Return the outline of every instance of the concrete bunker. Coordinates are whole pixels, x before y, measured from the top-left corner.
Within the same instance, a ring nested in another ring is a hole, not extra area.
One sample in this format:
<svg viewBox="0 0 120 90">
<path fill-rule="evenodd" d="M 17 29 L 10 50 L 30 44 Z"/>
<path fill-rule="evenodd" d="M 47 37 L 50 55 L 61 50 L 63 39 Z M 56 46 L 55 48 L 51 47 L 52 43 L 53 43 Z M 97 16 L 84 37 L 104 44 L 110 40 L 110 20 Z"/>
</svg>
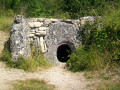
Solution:
<svg viewBox="0 0 120 90">
<path fill-rule="evenodd" d="M 72 52 L 72 51 L 69 45 L 67 44 L 60 44 L 62 45 L 58 46 L 57 51 L 57 57 L 60 62 L 67 62 L 69 58 L 69 56 Z"/>
</svg>

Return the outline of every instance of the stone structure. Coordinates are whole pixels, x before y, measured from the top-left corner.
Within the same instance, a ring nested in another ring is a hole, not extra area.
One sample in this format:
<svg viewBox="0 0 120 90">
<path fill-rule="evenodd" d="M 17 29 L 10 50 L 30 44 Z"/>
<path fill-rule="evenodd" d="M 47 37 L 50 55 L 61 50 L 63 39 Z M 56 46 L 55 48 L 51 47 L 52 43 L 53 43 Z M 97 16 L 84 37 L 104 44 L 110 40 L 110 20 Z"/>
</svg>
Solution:
<svg viewBox="0 0 120 90">
<path fill-rule="evenodd" d="M 13 60 L 14 60 L 18 59 L 17 60 L 21 57 L 19 56 L 29 57 L 30 55 L 30 51 L 29 38 L 28 29 L 28 25 L 27 21 L 22 17 L 24 16 L 17 16 L 13 22 L 12 28 L 10 34 L 10 48 Z"/>
<path fill-rule="evenodd" d="M 11 50 L 13 58 L 18 58 L 19 54 L 23 54 L 23 56 L 29 56 L 30 54 L 30 49 L 28 44 L 32 41 L 35 48 L 35 49 L 40 48 L 42 53 L 44 53 L 45 57 L 51 61 L 51 63 L 55 65 L 60 63 L 60 61 L 62 62 L 67 61 L 68 57 L 68 53 L 69 54 L 75 50 L 81 43 L 82 45 L 82 31 L 81 27 L 85 24 L 86 21 L 94 22 L 96 19 L 96 17 L 86 16 L 88 17 L 83 17 L 79 19 L 74 20 L 70 19 L 57 19 L 39 18 L 30 18 L 24 19 L 23 17 L 19 16 L 19 18 L 17 17 L 13 23 L 10 40 L 11 40 Z"/>
</svg>

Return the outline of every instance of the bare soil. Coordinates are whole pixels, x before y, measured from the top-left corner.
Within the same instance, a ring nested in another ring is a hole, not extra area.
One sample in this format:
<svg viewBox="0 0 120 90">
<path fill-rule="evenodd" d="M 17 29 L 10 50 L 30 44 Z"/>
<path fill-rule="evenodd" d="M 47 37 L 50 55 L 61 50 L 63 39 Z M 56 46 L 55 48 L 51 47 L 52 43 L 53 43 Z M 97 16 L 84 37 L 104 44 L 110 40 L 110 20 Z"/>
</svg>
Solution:
<svg viewBox="0 0 120 90">
<path fill-rule="evenodd" d="M 35 79 L 44 80 L 49 84 L 51 84 L 55 86 L 57 88 L 54 90 L 87 90 L 87 85 L 89 82 L 85 79 L 84 74 L 85 73 L 73 73 L 64 69 L 60 67 L 53 67 L 49 69 L 40 71 L 32 72 L 28 73 L 23 71 L 24 70 L 16 69 L 11 68 L 13 69 L 11 69 L 7 67 L 6 67 L 5 63 L 1 62 L 0 63 L 0 90 L 8 90 L 8 89 L 12 90 L 13 87 L 12 87 L 11 83 L 13 83 L 17 80 Z"/>
<path fill-rule="evenodd" d="M 85 79 L 84 74 L 85 73 L 75 73 L 68 71 L 62 67 L 53 67 L 46 70 L 39 71 L 33 72 L 29 72 L 29 73 L 19 69 L 10 68 L 6 67 L 5 63 L 4 62 L 0 62 L 0 90 L 12 90 L 12 88 L 13 90 L 12 83 L 15 83 L 17 79 L 18 80 L 35 79 L 44 80 L 50 84 L 54 85 L 56 90 L 88 90 L 87 86 L 90 82 Z M 9 34 L 8 34 L 4 32 L 0 31 L 0 53 L 4 47 L 4 42 L 8 40 Z"/>
</svg>

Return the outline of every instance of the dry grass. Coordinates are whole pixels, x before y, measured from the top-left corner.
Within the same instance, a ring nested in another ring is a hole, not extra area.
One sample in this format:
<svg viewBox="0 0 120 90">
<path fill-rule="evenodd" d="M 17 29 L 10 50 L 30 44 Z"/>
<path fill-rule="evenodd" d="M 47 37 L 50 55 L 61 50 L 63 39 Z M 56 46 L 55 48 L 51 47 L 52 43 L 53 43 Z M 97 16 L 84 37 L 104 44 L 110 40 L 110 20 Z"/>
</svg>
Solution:
<svg viewBox="0 0 120 90">
<path fill-rule="evenodd" d="M 13 17 L 5 16 L 0 16 L 0 30 L 3 31 L 10 31 L 12 23 L 14 19 Z"/>
<path fill-rule="evenodd" d="M 13 88 L 15 88 L 12 90 L 54 90 L 55 87 L 52 85 L 48 84 L 43 80 L 39 81 L 41 80 L 33 79 L 27 79 L 29 80 L 21 81 L 16 82 L 18 83 L 13 84 Z"/>
</svg>

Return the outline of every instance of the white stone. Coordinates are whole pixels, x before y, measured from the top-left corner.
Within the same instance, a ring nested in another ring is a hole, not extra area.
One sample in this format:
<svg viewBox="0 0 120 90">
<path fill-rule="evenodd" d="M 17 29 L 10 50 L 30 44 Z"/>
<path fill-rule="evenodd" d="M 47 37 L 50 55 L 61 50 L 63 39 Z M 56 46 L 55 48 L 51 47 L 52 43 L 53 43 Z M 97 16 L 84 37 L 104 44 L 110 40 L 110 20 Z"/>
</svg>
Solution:
<svg viewBox="0 0 120 90">
<path fill-rule="evenodd" d="M 46 44 L 44 44 L 44 40 L 43 37 L 40 37 L 40 42 L 41 52 L 44 53 L 47 51 L 46 46 Z"/>
<path fill-rule="evenodd" d="M 35 34 L 35 31 L 30 31 L 30 34 Z"/>
<path fill-rule="evenodd" d="M 48 30 L 48 28 L 46 27 L 39 27 L 39 30 L 42 31 L 44 30 Z"/>
<path fill-rule="evenodd" d="M 34 22 L 34 27 L 39 27 L 43 25 L 43 23 L 38 22 Z"/>
<path fill-rule="evenodd" d="M 44 18 L 38 18 L 37 20 L 38 22 L 42 22 L 46 19 Z"/>
<path fill-rule="evenodd" d="M 47 47 L 45 41 L 44 43 L 44 51 L 41 52 L 44 53 L 47 51 Z"/>
<path fill-rule="evenodd" d="M 46 33 L 46 30 L 42 30 L 44 31 L 36 31 L 36 33 Z"/>
<path fill-rule="evenodd" d="M 63 19 L 64 22 L 68 22 L 69 23 L 70 22 L 71 24 L 72 20 L 70 19 Z"/>
<path fill-rule="evenodd" d="M 43 23 L 37 22 L 30 22 L 28 23 L 30 28 L 38 28 L 43 25 Z"/>
<path fill-rule="evenodd" d="M 30 28 L 34 27 L 34 23 L 33 22 L 30 22 L 28 23 L 29 27 L 32 27 Z"/>
<path fill-rule="evenodd" d="M 35 36 L 35 34 L 30 34 L 29 36 L 30 38 Z"/>
<path fill-rule="evenodd" d="M 45 36 L 46 35 L 46 31 L 38 31 L 34 34 L 37 36 Z"/>
<path fill-rule="evenodd" d="M 33 41 L 33 38 L 30 38 L 30 41 Z"/>
<path fill-rule="evenodd" d="M 40 37 L 40 43 L 41 51 L 44 51 L 44 43 L 43 45 L 44 40 L 43 37 Z"/>
<path fill-rule="evenodd" d="M 56 19 L 51 19 L 50 18 L 51 22 L 56 22 L 60 20 Z"/>
<path fill-rule="evenodd" d="M 33 22 L 37 22 L 37 18 L 32 18 Z"/>
<path fill-rule="evenodd" d="M 44 22 L 44 24 L 50 24 L 51 23 L 51 19 L 46 19 Z"/>
</svg>

